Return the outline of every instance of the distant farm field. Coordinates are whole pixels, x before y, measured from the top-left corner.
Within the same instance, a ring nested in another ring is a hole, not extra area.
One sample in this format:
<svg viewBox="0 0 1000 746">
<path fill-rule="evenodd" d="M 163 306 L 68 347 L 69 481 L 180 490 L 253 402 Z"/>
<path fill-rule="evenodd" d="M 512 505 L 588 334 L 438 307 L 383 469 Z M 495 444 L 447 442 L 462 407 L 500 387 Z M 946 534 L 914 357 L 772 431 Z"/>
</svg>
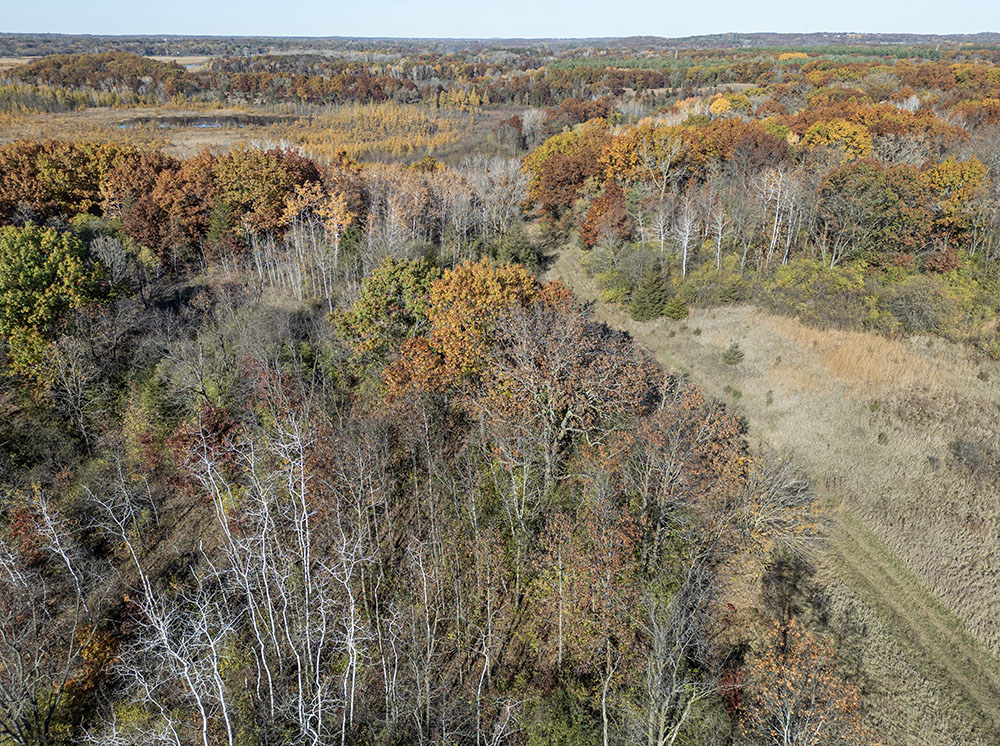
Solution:
<svg viewBox="0 0 1000 746">
<path fill-rule="evenodd" d="M 202 68 L 213 58 L 210 56 L 201 56 L 197 55 L 181 56 L 157 55 L 151 55 L 150 58 L 162 62 L 174 62 L 192 70 Z"/>
</svg>

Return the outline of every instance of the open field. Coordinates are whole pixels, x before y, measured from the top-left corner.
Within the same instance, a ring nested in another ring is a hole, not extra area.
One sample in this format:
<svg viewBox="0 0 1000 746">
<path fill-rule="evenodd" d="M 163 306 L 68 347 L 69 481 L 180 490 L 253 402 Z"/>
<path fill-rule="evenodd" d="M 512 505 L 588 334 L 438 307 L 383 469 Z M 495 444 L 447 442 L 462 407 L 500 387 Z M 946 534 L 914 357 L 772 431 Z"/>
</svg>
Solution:
<svg viewBox="0 0 1000 746">
<path fill-rule="evenodd" d="M 183 66 L 191 70 L 202 70 L 213 57 L 205 55 L 150 55 L 149 58 L 162 62 L 174 62 Z M 25 56 L 0 56 L 0 71 L 28 63 L 38 58 L 37 57 Z"/>
<path fill-rule="evenodd" d="M 198 70 L 203 68 L 212 58 L 211 56 L 199 55 L 184 55 L 180 56 L 162 55 L 150 55 L 150 58 L 162 62 L 174 62 L 192 70 Z"/>
<path fill-rule="evenodd" d="M 236 146 L 294 146 L 317 160 L 330 160 L 341 148 L 356 160 L 418 160 L 426 154 L 453 161 L 483 144 L 490 129 L 506 113 L 496 110 L 476 114 L 440 113 L 420 106 L 385 103 L 308 108 L 285 106 L 246 108 L 199 106 L 173 107 L 96 108 L 57 114 L 0 114 L 0 143 L 23 139 L 50 140 L 126 141 L 158 148 L 177 157 L 188 157 L 200 151 L 225 152 Z"/>
<path fill-rule="evenodd" d="M 0 57 L 0 71 L 6 70 L 32 61 L 33 57 Z"/>
<path fill-rule="evenodd" d="M 1000 738 L 1000 607 L 996 590 L 1000 577 L 1000 512 L 995 463 L 1000 447 L 996 418 L 1000 405 L 1000 366 L 954 344 L 922 338 L 899 342 L 869 334 L 811 329 L 790 318 L 769 315 L 747 306 L 695 311 L 686 321 L 633 322 L 621 308 L 597 304 L 596 314 L 612 326 L 626 329 L 670 369 L 683 371 L 744 414 L 754 446 L 790 455 L 807 470 L 832 517 L 831 539 L 823 555 L 821 574 L 827 577 L 830 627 L 842 637 L 842 651 L 856 645 L 871 720 L 901 743 L 997 743 Z M 547 274 L 561 279 L 583 298 L 597 299 L 596 287 L 581 267 L 583 252 L 568 247 L 557 254 Z M 736 367 L 724 365 L 721 355 L 734 340 L 746 355 Z"/>
</svg>

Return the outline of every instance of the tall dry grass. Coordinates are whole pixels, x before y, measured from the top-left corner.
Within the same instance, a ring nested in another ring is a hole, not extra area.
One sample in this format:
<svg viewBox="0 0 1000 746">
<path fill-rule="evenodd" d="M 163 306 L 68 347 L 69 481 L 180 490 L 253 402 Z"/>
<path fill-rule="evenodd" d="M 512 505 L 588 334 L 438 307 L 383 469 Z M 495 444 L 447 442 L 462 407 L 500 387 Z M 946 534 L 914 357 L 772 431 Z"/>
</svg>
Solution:
<svg viewBox="0 0 1000 746">
<path fill-rule="evenodd" d="M 44 140 L 49 139 L 130 142 L 163 149 L 179 157 L 187 157 L 203 149 L 219 152 L 246 145 L 295 147 L 322 162 L 333 160 L 341 150 L 356 160 L 389 159 L 411 159 L 453 147 L 471 132 L 469 115 L 441 113 L 419 106 L 390 103 L 349 105 L 323 108 L 305 116 L 297 107 L 238 107 L 180 102 L 177 106 L 120 108 L 94 108 L 62 113 L 0 113 L 0 142 L 22 139 Z M 185 118 L 194 118 L 208 112 L 219 118 L 220 126 L 209 127 L 179 123 Z M 272 116 L 276 121 L 268 123 L 226 122 L 228 114 Z"/>
<path fill-rule="evenodd" d="M 699 311 L 681 325 L 663 320 L 644 325 L 626 321 L 624 325 L 667 364 L 688 370 L 701 383 L 746 415 L 752 438 L 789 453 L 804 464 L 830 502 L 843 503 L 869 527 L 995 657 L 1000 655 L 1000 478 L 995 467 L 1000 460 L 1000 365 L 967 347 L 935 339 L 892 340 L 868 333 L 817 330 L 746 306 Z M 722 353 L 735 340 L 746 354 L 743 362 L 734 368 L 722 363 Z"/>
<path fill-rule="evenodd" d="M 308 155 L 318 160 L 332 160 L 341 149 L 354 159 L 369 159 L 379 156 L 398 158 L 420 153 L 434 153 L 456 142 L 461 136 L 462 123 L 456 116 L 439 113 L 423 107 L 386 102 L 375 104 L 350 104 L 315 116 L 303 117 L 290 124 L 276 124 L 267 129 L 266 135 L 272 139 L 287 142 L 298 146 Z"/>
</svg>

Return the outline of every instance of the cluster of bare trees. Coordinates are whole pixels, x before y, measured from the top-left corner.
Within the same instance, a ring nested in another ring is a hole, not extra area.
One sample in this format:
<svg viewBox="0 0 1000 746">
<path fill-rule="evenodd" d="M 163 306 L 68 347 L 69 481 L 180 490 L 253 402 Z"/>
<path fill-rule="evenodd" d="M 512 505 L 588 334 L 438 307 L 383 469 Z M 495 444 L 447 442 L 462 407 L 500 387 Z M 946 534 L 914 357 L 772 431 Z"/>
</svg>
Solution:
<svg viewBox="0 0 1000 746">
<path fill-rule="evenodd" d="M 425 168 L 371 165 L 356 174 L 358 198 L 347 230 L 331 233 L 329 226 L 309 215 L 296 218 L 283 235 L 259 235 L 251 238 L 247 250 L 222 262 L 242 276 L 255 277 L 259 287 L 275 289 L 300 301 L 323 299 L 331 310 L 340 292 L 354 287 L 387 257 L 404 257 L 417 253 L 437 252 L 443 261 L 453 263 L 477 257 L 522 223 L 527 180 L 517 159 L 476 155 L 468 157 L 455 169 L 433 164 Z"/>
<path fill-rule="evenodd" d="M 568 301 L 512 312 L 497 327 L 488 360 L 475 380 L 442 394 L 415 395 L 375 408 L 331 405 L 338 398 L 285 346 L 291 327 L 261 318 L 252 293 L 216 303 L 188 327 L 160 329 L 169 353 L 159 365 L 161 412 L 189 402 L 168 436 L 155 439 L 155 423 L 127 435 L 87 418 L 86 436 L 102 458 L 73 500 L 52 501 L 44 491 L 6 495 L 2 508 L 12 531 L 0 557 L 0 734 L 18 746 L 46 743 L 142 744 L 359 743 L 371 739 L 427 744 L 518 744 L 552 726 L 544 703 L 556 692 L 571 692 L 603 743 L 673 744 L 698 721 L 702 706 L 719 706 L 725 657 L 713 642 L 712 621 L 724 567 L 765 561 L 761 542 L 798 534 L 811 504 L 791 479 L 776 475 L 770 503 L 746 470 L 739 424 L 692 386 L 663 378 L 626 337 L 613 334 Z"/>
<path fill-rule="evenodd" d="M 794 251 L 801 251 L 806 244 L 804 232 L 811 226 L 816 207 L 815 181 L 783 166 L 733 178 L 719 174 L 702 184 L 680 191 L 658 190 L 643 181 L 628 196 L 626 205 L 635 223 L 638 241 L 646 245 L 656 247 L 660 253 L 676 255 L 682 276 L 686 276 L 692 267 L 709 261 L 720 267 L 723 254 L 736 253 L 740 258 L 741 266 L 750 263 L 758 269 L 767 269 L 788 261 Z M 837 249 L 821 243 L 828 262 L 837 263 L 843 252 L 833 255 Z"/>
<path fill-rule="evenodd" d="M 37 495 L 37 513 L 29 518 L 21 511 L 14 512 L 14 536 L 17 537 L 18 519 L 30 521 L 32 534 L 29 545 L 4 544 L 0 549 L 0 737 L 9 743 L 24 744 L 46 742 L 57 734 L 60 723 L 59 716 L 71 697 L 70 683 L 93 631 L 93 620 L 85 596 L 92 589 L 82 584 L 93 579 L 82 577 L 71 555 L 72 550 L 44 495 Z M 61 576 L 57 580 L 47 577 L 49 567 Z M 26 561 L 24 550 L 30 553 Z"/>
</svg>

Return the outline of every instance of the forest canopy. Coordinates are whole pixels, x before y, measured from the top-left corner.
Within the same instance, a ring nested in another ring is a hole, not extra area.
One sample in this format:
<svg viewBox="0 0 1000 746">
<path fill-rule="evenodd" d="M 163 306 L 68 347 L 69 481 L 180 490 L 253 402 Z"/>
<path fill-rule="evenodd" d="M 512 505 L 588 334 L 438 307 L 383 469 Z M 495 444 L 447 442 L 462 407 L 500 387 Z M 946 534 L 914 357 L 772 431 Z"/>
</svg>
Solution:
<svg viewBox="0 0 1000 746">
<path fill-rule="evenodd" d="M 331 41 L 312 50 L 247 40 L 37 40 L 57 52 L 0 67 L 0 746 L 289 744 L 537 746 L 772 744 L 810 746 L 891 742 L 865 699 L 870 681 L 829 611 L 841 589 L 819 564 L 831 521 L 802 469 L 748 426 L 736 403 L 750 363 L 777 369 L 782 360 L 758 360 L 734 337 L 712 362 L 732 382 L 714 389 L 664 367 L 624 329 L 700 336 L 688 318 L 745 302 L 825 330 L 835 327 L 893 337 L 941 335 L 983 360 L 1000 355 L 1000 53 L 989 38 L 933 47 L 921 42 L 766 46 L 762 35 L 751 48 L 708 37 L 685 46 L 639 37 L 602 48 L 567 42 Z M 555 262 L 579 256 L 577 287 L 593 289 L 589 304 L 554 277 Z M 955 441 L 954 458 L 981 468 L 996 454 Z M 186 62 L 146 55 L 182 50 L 205 58 Z M 873 398 L 860 408 L 875 423 L 884 405 Z M 879 448 L 896 435 L 871 433 Z"/>
</svg>

